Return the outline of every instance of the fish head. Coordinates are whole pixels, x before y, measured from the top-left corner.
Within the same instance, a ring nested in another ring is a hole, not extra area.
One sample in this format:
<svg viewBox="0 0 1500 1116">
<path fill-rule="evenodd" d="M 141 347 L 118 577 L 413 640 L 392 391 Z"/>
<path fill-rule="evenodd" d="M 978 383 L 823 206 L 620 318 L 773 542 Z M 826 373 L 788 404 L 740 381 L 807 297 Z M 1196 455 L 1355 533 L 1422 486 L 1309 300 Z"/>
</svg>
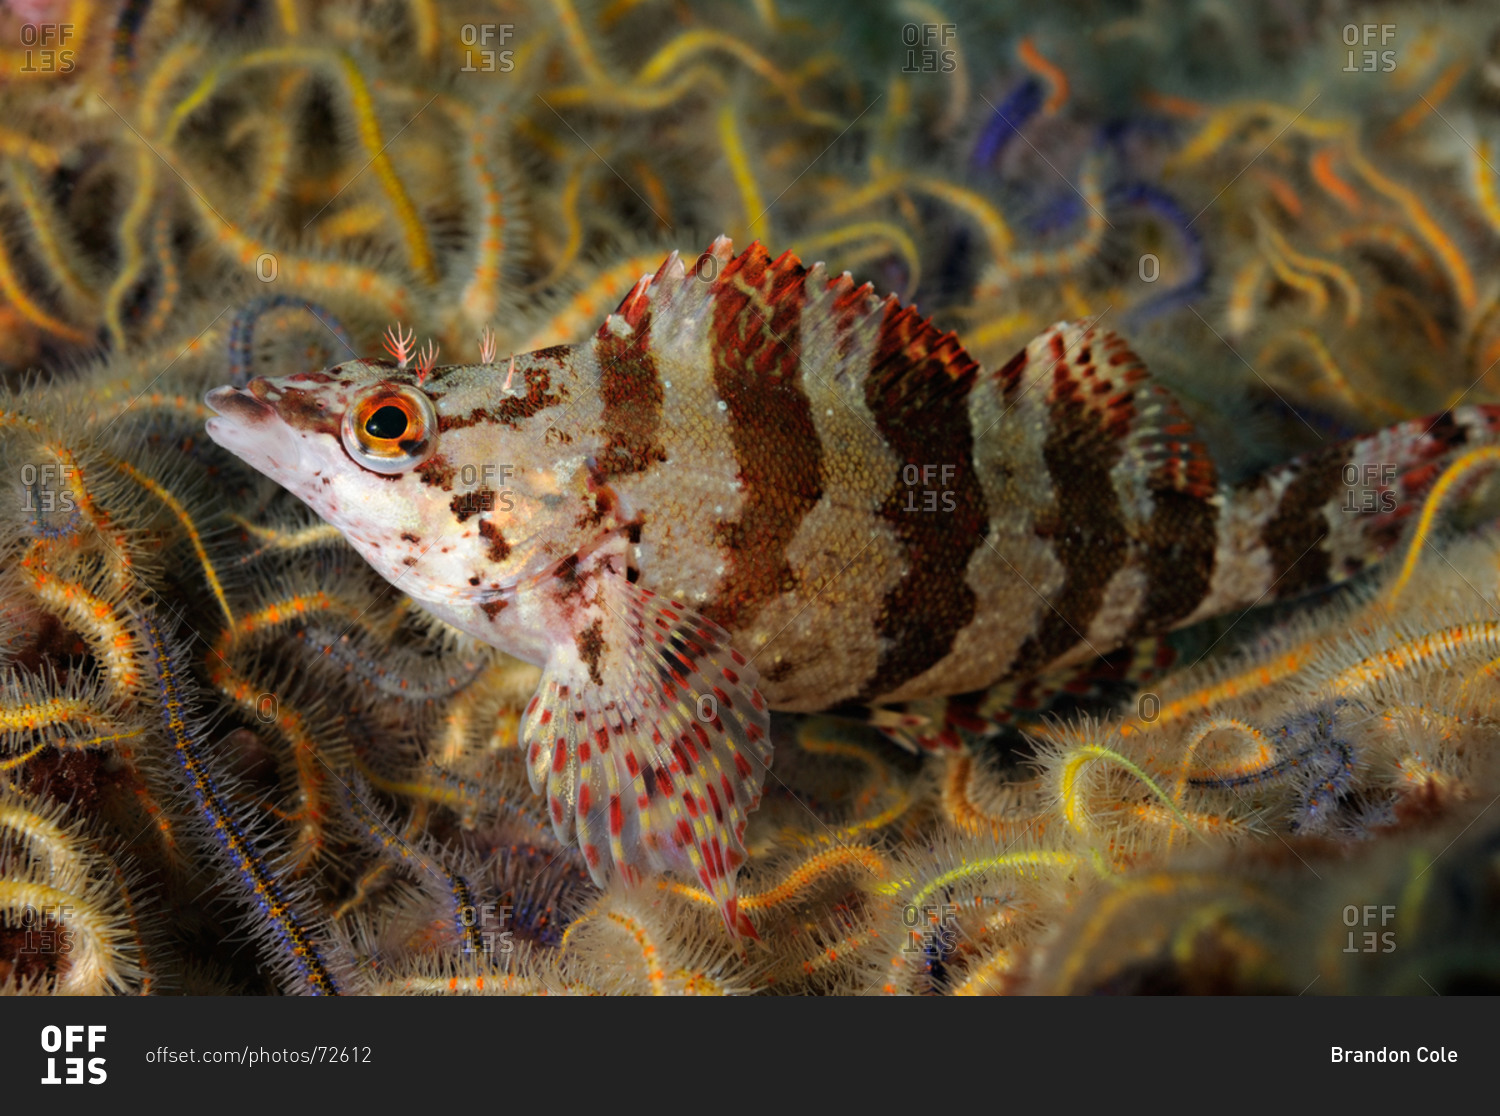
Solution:
<svg viewBox="0 0 1500 1116">
<path fill-rule="evenodd" d="M 319 371 L 250 380 L 244 388 L 222 387 L 208 392 L 205 403 L 217 414 L 207 422 L 208 437 L 290 491 L 341 532 L 378 571 L 412 597 L 435 604 L 458 605 L 487 600 L 545 572 L 581 548 L 580 522 L 599 526 L 588 459 L 545 437 L 556 415 L 528 423 L 539 407 L 526 405 L 548 370 L 528 366 L 528 357 L 516 357 L 514 391 L 488 366 L 453 366 L 427 378 L 387 361 L 354 360 Z M 552 407 L 559 396 L 542 394 Z"/>
</svg>

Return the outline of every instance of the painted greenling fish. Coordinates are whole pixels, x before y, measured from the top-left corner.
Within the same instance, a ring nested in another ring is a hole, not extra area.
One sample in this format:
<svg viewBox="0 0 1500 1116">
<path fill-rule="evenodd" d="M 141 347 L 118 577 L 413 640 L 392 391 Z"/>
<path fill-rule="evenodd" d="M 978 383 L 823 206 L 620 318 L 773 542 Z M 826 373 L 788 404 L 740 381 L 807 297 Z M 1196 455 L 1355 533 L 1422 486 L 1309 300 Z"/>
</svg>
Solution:
<svg viewBox="0 0 1500 1116">
<path fill-rule="evenodd" d="M 1500 408 L 1466 407 L 1327 448 L 1235 487 L 1223 485 L 1188 420 L 1119 337 L 1075 322 L 1054 325 L 999 369 L 979 369 L 958 341 L 891 297 L 754 245 L 737 257 L 721 237 L 691 270 L 675 255 L 638 283 L 588 342 L 473 364 L 434 367 L 432 351 L 413 365 L 407 337 L 394 346 L 395 361 L 370 359 L 209 392 L 209 436 L 309 504 L 393 584 L 442 619 L 545 670 L 520 728 L 533 786 L 544 790 L 559 839 L 577 842 L 596 881 L 672 870 L 703 882 L 733 932 L 754 932 L 735 903 L 734 880 L 769 761 L 768 711 L 913 706 L 1035 677 L 1219 613 L 1306 592 L 1349 576 L 1379 557 L 1456 447 L 1495 440 Z"/>
</svg>

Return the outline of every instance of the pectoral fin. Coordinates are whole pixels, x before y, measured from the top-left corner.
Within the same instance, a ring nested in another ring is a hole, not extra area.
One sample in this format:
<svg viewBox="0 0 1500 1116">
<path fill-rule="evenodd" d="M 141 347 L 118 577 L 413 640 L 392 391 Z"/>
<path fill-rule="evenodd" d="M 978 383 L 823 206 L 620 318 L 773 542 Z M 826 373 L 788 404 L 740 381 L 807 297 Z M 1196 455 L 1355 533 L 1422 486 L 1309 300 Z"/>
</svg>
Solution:
<svg viewBox="0 0 1500 1116">
<path fill-rule="evenodd" d="M 521 729 L 533 789 L 546 791 L 553 828 L 561 841 L 576 839 L 595 882 L 604 886 L 616 868 L 632 884 L 646 872 L 673 871 L 698 882 L 711 894 L 732 934 L 755 932 L 736 905 L 735 876 L 745 857 L 744 832 L 748 813 L 756 807 L 770 758 L 769 713 L 757 687 L 758 675 L 721 628 L 683 606 L 638 587 L 624 576 L 623 564 L 603 554 L 580 562 L 557 599 L 574 639 L 556 642 L 538 690 L 528 706 Z"/>
</svg>

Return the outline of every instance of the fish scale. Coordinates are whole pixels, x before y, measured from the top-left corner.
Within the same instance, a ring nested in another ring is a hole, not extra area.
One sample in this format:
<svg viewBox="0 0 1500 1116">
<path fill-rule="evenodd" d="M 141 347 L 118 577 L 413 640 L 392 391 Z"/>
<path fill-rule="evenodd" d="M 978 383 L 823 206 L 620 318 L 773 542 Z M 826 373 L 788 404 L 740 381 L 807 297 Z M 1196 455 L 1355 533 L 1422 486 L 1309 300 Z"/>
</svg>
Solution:
<svg viewBox="0 0 1500 1116">
<path fill-rule="evenodd" d="M 919 747 L 954 746 L 959 728 L 998 722 L 1005 695 L 1033 694 L 1037 682 L 1207 617 L 1310 591 L 1351 576 L 1380 557 L 1456 449 L 1495 440 L 1500 408 L 1469 405 L 1326 448 L 1238 485 L 1225 485 L 1179 405 L 1116 334 L 1073 321 L 1051 326 L 1000 368 L 982 370 L 959 341 L 895 298 L 754 244 L 738 256 L 722 237 L 689 270 L 676 253 L 638 282 L 589 341 L 472 365 L 413 364 L 409 336 L 389 343 L 394 360 L 367 359 L 209 392 L 210 437 L 283 485 L 339 529 L 380 573 L 441 619 L 544 669 L 520 730 L 529 770 L 561 840 L 578 842 L 595 882 L 673 871 L 708 889 L 733 933 L 754 933 L 734 899 L 746 825 L 770 763 L 768 711 L 867 710 L 872 721 Z"/>
</svg>

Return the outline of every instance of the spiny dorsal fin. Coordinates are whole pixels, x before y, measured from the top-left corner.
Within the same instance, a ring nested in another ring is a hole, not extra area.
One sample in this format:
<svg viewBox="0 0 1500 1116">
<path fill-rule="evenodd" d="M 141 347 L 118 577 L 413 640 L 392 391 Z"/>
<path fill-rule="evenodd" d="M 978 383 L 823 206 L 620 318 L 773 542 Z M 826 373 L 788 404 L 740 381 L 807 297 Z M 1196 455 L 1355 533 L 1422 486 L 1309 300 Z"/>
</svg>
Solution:
<svg viewBox="0 0 1500 1116">
<path fill-rule="evenodd" d="M 884 393 L 934 395 L 934 377 L 945 376 L 959 393 L 967 392 L 978 369 L 953 332 L 942 332 L 912 306 L 903 306 L 893 294 L 880 298 L 868 282 L 857 286 L 847 272 L 830 279 L 823 263 L 807 267 L 789 251 L 773 260 L 758 240 L 736 256 L 730 239 L 720 236 L 689 268 L 677 252 L 671 254 L 653 276 L 642 276 L 601 329 L 600 337 L 648 328 L 653 342 L 664 352 L 708 336 L 714 353 L 733 353 L 736 373 L 745 376 L 789 377 L 795 373 L 833 385 L 852 396 L 864 397 L 868 378 Z"/>
</svg>

